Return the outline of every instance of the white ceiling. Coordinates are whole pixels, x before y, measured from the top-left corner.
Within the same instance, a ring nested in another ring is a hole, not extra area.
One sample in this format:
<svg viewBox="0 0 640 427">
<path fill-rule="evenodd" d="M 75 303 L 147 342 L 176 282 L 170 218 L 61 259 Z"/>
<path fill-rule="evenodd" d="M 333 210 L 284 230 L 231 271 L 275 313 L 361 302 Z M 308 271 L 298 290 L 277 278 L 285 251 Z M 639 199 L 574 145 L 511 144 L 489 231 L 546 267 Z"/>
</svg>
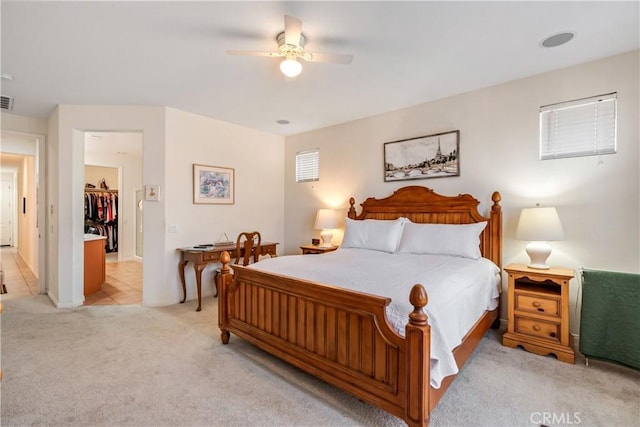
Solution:
<svg viewBox="0 0 640 427">
<path fill-rule="evenodd" d="M 13 81 L 2 80 L 2 94 L 15 97 L 14 114 L 47 118 L 56 104 L 127 105 L 163 105 L 276 134 L 289 135 L 373 115 L 640 48 L 639 2 L 516 2 L 178 2 L 19 2 L 2 0 L 2 72 L 13 75 Z M 274 37 L 282 30 L 285 13 L 302 19 L 308 51 L 354 54 L 352 65 L 305 63 L 302 74 L 294 79 L 286 78 L 278 71 L 279 59 L 226 55 L 226 49 L 263 51 L 278 48 Z M 538 46 L 545 37 L 564 31 L 574 31 L 577 37 L 566 45 L 550 49 Z M 275 123 L 281 118 L 292 122 L 286 126 Z"/>
</svg>

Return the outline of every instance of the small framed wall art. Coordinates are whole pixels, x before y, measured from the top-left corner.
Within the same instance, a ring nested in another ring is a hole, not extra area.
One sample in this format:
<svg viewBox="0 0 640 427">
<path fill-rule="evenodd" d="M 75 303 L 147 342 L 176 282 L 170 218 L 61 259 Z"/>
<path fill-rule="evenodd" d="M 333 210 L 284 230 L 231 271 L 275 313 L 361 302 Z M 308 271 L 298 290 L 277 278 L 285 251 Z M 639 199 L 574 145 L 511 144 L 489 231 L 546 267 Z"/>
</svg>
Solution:
<svg viewBox="0 0 640 427">
<path fill-rule="evenodd" d="M 459 130 L 448 132 L 384 143 L 384 182 L 395 181 L 460 176 L 459 153 Z"/>
<path fill-rule="evenodd" d="M 233 168 L 193 164 L 193 204 L 234 204 L 234 187 L 235 181 Z"/>
<path fill-rule="evenodd" d="M 146 185 L 145 190 L 145 200 L 150 201 L 159 201 L 159 185 Z"/>
</svg>

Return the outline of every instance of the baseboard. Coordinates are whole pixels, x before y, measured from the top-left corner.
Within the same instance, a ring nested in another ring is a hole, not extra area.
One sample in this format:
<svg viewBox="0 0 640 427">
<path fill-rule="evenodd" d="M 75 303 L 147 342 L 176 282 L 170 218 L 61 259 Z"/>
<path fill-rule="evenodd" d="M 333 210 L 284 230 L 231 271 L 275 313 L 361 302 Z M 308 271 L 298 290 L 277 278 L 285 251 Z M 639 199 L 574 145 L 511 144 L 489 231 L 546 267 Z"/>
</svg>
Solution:
<svg viewBox="0 0 640 427">
<path fill-rule="evenodd" d="M 30 272 L 36 279 L 38 278 L 38 274 L 36 270 L 34 270 L 33 266 L 24 259 L 26 258 L 24 258 L 19 250 L 17 250 L 15 254 L 19 257 L 23 264 L 27 267 Z"/>
<path fill-rule="evenodd" d="M 501 331 L 505 331 L 507 329 L 508 325 L 508 319 L 500 318 L 500 329 Z"/>
<path fill-rule="evenodd" d="M 50 292 L 47 292 L 47 295 L 50 299 L 56 308 L 75 308 L 83 305 L 84 303 L 84 298 L 83 296 L 83 301 L 77 302 L 65 303 L 61 303 L 55 296 L 55 295 Z"/>
<path fill-rule="evenodd" d="M 577 355 L 579 352 L 579 345 L 580 335 L 578 334 L 571 334 L 570 332 L 570 344 L 576 353 Z"/>
</svg>

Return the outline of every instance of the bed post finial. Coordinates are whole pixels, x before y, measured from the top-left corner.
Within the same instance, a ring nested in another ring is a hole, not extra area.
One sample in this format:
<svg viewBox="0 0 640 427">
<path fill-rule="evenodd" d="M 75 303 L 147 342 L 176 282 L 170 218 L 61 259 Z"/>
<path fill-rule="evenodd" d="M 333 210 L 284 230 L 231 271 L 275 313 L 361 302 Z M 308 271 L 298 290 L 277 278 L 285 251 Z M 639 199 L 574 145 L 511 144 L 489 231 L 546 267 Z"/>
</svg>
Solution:
<svg viewBox="0 0 640 427">
<path fill-rule="evenodd" d="M 409 322 L 414 325 L 422 326 L 427 324 L 427 316 L 423 309 L 428 303 L 428 297 L 426 291 L 422 285 L 417 284 L 412 287 L 410 294 L 410 303 L 414 306 L 414 310 L 409 314 Z"/>
<path fill-rule="evenodd" d="M 427 293 L 422 285 L 417 284 L 412 287 L 410 294 L 410 302 L 414 307 L 413 312 L 409 314 L 409 321 L 405 328 L 407 375 L 407 384 L 405 421 L 409 426 L 424 427 L 428 425 L 430 404 L 429 400 L 430 378 L 430 326 L 427 321 L 427 316 L 423 309 L 428 301 Z"/>
<path fill-rule="evenodd" d="M 499 210 L 500 208 L 501 195 L 500 192 L 496 191 L 492 194 L 492 202 L 493 200 L 492 210 Z"/>
<path fill-rule="evenodd" d="M 348 218 L 353 219 L 355 219 L 356 215 L 355 206 L 354 208 L 355 202 L 355 200 L 352 196 L 349 200 L 350 207 L 348 211 Z"/>
<path fill-rule="evenodd" d="M 230 270 L 229 264 L 231 260 L 231 257 L 228 251 L 223 251 L 220 258 L 220 262 L 222 263 L 221 273 L 228 273 Z"/>
</svg>

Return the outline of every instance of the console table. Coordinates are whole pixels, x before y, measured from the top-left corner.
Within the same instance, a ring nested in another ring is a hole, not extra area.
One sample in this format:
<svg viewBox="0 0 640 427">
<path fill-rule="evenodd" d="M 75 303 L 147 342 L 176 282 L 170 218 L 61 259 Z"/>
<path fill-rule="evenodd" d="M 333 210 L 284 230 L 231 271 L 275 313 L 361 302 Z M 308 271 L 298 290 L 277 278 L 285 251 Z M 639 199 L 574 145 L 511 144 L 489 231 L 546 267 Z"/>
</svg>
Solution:
<svg viewBox="0 0 640 427">
<path fill-rule="evenodd" d="M 199 248 L 189 247 L 176 249 L 180 252 L 180 261 L 178 266 L 183 292 L 182 304 L 186 301 L 186 287 L 184 270 L 188 262 L 192 262 L 194 267 L 196 280 L 198 299 L 198 305 L 196 311 L 201 311 L 201 284 L 202 272 L 208 263 L 219 263 L 222 252 L 228 251 L 232 259 L 236 258 L 236 244 L 224 245 L 203 248 Z M 263 242 L 261 245 L 261 255 L 269 255 L 272 257 L 277 257 L 276 248 L 278 243 L 272 242 Z"/>
</svg>

